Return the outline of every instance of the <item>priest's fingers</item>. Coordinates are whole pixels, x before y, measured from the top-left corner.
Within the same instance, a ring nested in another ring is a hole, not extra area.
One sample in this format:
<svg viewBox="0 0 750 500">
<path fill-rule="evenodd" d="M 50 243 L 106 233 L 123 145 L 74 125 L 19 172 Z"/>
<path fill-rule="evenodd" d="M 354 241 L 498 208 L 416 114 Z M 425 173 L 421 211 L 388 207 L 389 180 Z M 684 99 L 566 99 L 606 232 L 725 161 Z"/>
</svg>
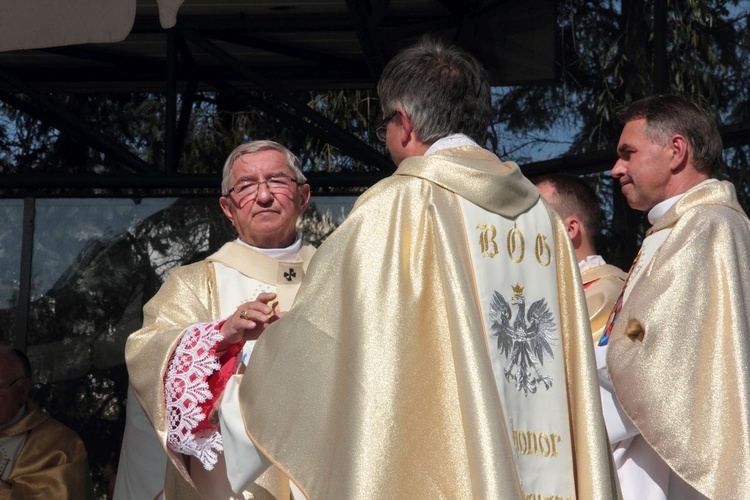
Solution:
<svg viewBox="0 0 750 500">
<path fill-rule="evenodd" d="M 260 293 L 256 298 L 254 302 L 261 302 L 265 304 L 267 304 L 275 300 L 278 294 L 271 292 L 263 292 L 265 293 Z"/>
<path fill-rule="evenodd" d="M 218 350 L 223 350 L 234 344 L 246 339 L 245 336 L 246 331 L 255 329 L 260 326 L 263 328 L 268 319 L 266 311 L 271 309 L 267 305 L 260 302 L 249 302 L 239 306 L 237 310 L 229 317 L 225 321 L 220 330 L 223 340 L 218 347 Z"/>
</svg>

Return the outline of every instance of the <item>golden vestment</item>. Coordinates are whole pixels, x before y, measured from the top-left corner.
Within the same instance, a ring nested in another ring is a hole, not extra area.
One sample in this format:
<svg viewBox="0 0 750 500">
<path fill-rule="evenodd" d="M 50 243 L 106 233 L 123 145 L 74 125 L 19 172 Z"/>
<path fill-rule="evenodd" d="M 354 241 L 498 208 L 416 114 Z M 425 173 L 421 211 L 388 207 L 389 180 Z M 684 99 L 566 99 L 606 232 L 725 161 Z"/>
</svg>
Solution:
<svg viewBox="0 0 750 500">
<path fill-rule="evenodd" d="M 47 415 L 30 402 L 27 403 L 28 413 L 16 423 L 0 432 L 0 437 L 16 436 L 26 433 L 26 439 L 16 458 L 8 478 L 12 490 L 0 489 L 0 498 L 16 500 L 39 498 L 80 500 L 94 498 L 94 494 L 85 446 L 78 435 L 71 429 Z"/>
<path fill-rule="evenodd" d="M 254 280 L 273 285 L 278 295 L 281 307 L 289 307 L 314 249 L 307 244 L 301 248 L 299 261 L 291 262 L 273 259 L 237 242 L 230 242 L 203 261 L 173 269 L 158 293 L 144 307 L 144 319 L 143 328 L 133 333 L 128 339 L 126 346 L 126 362 L 133 391 L 155 429 L 158 437 L 169 458 L 165 482 L 165 498 L 183 500 L 200 497 L 193 484 L 182 457 L 166 445 L 169 422 L 165 402 L 164 379 L 171 357 L 187 328 L 198 323 L 207 323 L 221 319 L 220 299 L 214 262 L 220 264 Z M 256 499 L 276 497 L 280 482 L 277 471 L 272 468 L 249 489 Z M 295 267 L 295 285 L 288 285 L 284 273 Z M 237 305 L 254 297 L 236 297 Z"/>
<path fill-rule="evenodd" d="M 605 327 L 611 311 L 624 285 L 627 274 L 615 266 L 608 264 L 584 270 L 581 274 L 594 344 L 597 344 Z"/>
<path fill-rule="evenodd" d="M 647 236 L 663 230 L 671 230 L 665 241 L 645 266 L 617 317 L 609 342 L 607 365 L 617 399 L 643 437 L 676 474 L 708 498 L 740 498 L 750 491 L 750 326 L 750 222 L 737 201 L 734 188 L 729 182 L 714 182 L 690 190 L 649 229 Z"/>
<path fill-rule="evenodd" d="M 247 431 L 256 446 L 289 476 L 310 499 L 433 498 L 523 498 L 522 488 L 515 471 L 513 441 L 507 429 L 479 309 L 459 197 L 510 220 L 540 203 L 537 189 L 523 177 L 516 164 L 501 162 L 494 154 L 477 147 L 462 147 L 404 160 L 394 175 L 382 181 L 362 195 L 346 220 L 319 248 L 290 312 L 260 337 L 239 390 Z M 544 204 L 552 222 L 560 301 L 567 393 L 575 470 L 575 489 L 578 498 L 612 498 L 618 493 L 602 414 L 581 284 L 571 244 L 559 217 Z"/>
</svg>

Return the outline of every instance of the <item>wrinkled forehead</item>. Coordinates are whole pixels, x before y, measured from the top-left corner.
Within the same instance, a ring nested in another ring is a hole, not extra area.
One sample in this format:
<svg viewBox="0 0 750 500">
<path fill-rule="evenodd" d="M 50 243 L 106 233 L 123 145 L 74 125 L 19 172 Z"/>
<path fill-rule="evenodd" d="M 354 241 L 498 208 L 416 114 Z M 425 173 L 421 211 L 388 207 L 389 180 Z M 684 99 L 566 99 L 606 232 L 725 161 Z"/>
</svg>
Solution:
<svg viewBox="0 0 750 500">
<path fill-rule="evenodd" d="M 275 150 L 264 150 L 250 153 L 245 153 L 235 160 L 232 166 L 232 175 L 233 179 L 246 178 L 254 179 L 267 177 L 271 175 L 281 173 L 294 178 L 294 173 L 288 165 L 286 157 L 283 153 Z"/>
</svg>

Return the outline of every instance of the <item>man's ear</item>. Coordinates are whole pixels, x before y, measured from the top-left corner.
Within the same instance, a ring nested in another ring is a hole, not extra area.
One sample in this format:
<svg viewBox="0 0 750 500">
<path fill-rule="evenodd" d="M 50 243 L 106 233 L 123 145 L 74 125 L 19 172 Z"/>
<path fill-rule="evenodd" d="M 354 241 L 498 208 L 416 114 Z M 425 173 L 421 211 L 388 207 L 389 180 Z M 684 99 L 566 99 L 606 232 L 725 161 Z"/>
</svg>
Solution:
<svg viewBox="0 0 750 500">
<path fill-rule="evenodd" d="M 398 117 L 393 119 L 397 119 L 400 123 L 399 139 L 402 145 L 406 145 L 412 138 L 411 136 L 413 131 L 413 125 L 410 118 L 403 109 L 398 109 L 397 112 Z"/>
<path fill-rule="evenodd" d="M 309 203 L 311 195 L 311 190 L 309 184 L 306 183 L 300 186 L 300 216 L 304 212 Z"/>
<path fill-rule="evenodd" d="M 669 145 L 672 155 L 672 159 L 670 163 L 670 169 L 674 171 L 680 168 L 687 163 L 689 155 L 689 149 L 687 140 L 682 134 L 675 134 L 670 138 Z"/>
<path fill-rule="evenodd" d="M 580 220 L 573 216 L 570 216 L 564 219 L 565 226 L 571 240 L 575 241 L 575 239 L 581 235 L 581 227 Z"/>
<path fill-rule="evenodd" d="M 233 213 L 231 209 L 231 201 L 225 196 L 220 196 L 220 205 L 225 215 L 236 228 L 235 223 L 233 216 Z"/>
</svg>

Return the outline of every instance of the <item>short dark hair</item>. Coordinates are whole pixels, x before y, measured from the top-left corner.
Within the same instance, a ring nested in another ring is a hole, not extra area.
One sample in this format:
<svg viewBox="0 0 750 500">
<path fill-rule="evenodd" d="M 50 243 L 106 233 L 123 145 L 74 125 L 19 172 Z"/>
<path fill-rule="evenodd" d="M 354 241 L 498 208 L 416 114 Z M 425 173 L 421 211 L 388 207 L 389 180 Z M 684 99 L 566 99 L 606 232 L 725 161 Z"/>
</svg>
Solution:
<svg viewBox="0 0 750 500">
<path fill-rule="evenodd" d="M 26 354 L 22 350 L 6 345 L 0 345 L 0 352 L 5 352 L 12 355 L 17 361 L 17 363 L 21 370 L 20 376 L 30 379 L 32 378 L 32 370 L 30 361 Z"/>
<path fill-rule="evenodd" d="M 18 359 L 20 364 L 22 368 L 22 375 L 27 378 L 32 379 L 32 371 L 31 364 L 29 359 L 25 353 L 19 349 L 13 348 L 12 350 Z"/>
<path fill-rule="evenodd" d="M 596 237 L 601 230 L 603 214 L 597 194 L 590 184 L 582 178 L 571 174 L 546 174 L 534 178 L 533 183 L 537 186 L 544 183 L 549 183 L 555 190 L 555 194 L 549 202 L 562 218 L 574 215 L 580 219 L 592 239 Z"/>
<path fill-rule="evenodd" d="M 683 97 L 675 95 L 655 95 L 638 100 L 626 107 L 619 109 L 616 113 L 617 118 L 624 124 L 633 120 L 646 119 L 646 135 L 653 144 L 664 145 L 672 135 L 679 134 L 685 137 L 688 143 L 694 167 L 698 171 L 710 175 L 715 168 L 721 164 L 723 147 L 721 136 L 715 122 L 707 112 L 695 102 Z"/>
<path fill-rule="evenodd" d="M 455 46 L 451 46 L 430 37 L 425 37 L 415 45 L 400 52 L 389 61 L 382 73 L 377 88 L 384 118 L 402 108 L 409 117 L 413 125 L 415 134 L 419 141 L 430 144 L 453 133 L 464 133 L 481 145 L 485 142 L 491 118 L 491 90 L 487 71 L 474 56 Z"/>
</svg>

